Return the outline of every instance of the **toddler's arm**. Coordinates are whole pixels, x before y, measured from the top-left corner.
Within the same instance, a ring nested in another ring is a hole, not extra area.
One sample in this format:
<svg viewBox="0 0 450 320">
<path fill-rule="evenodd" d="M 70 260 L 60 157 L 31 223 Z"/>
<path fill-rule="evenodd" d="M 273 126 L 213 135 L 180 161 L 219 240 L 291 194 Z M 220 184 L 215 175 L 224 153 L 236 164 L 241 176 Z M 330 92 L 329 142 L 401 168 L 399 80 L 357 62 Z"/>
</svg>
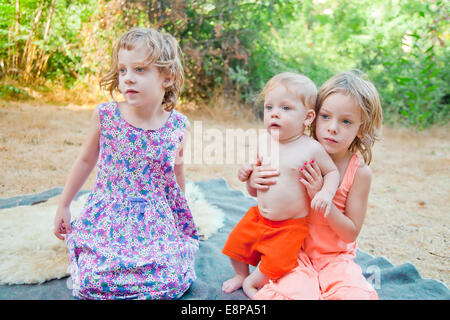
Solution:
<svg viewBox="0 0 450 320">
<path fill-rule="evenodd" d="M 54 232 L 55 236 L 64 241 L 62 234 L 70 233 L 70 204 L 89 176 L 97 162 L 99 152 L 100 124 L 98 108 L 96 108 L 93 113 L 91 120 L 91 124 L 87 138 L 82 147 L 81 152 L 75 161 L 73 166 L 69 175 L 59 202 L 54 222 Z"/>
<path fill-rule="evenodd" d="M 325 210 L 324 214 L 325 218 L 330 212 L 333 198 L 339 185 L 340 177 L 338 170 L 334 163 L 330 157 L 326 152 L 321 145 L 318 145 L 316 154 L 317 164 L 323 174 L 323 185 L 321 189 L 314 197 L 311 201 L 311 208 L 320 211 Z"/>
</svg>

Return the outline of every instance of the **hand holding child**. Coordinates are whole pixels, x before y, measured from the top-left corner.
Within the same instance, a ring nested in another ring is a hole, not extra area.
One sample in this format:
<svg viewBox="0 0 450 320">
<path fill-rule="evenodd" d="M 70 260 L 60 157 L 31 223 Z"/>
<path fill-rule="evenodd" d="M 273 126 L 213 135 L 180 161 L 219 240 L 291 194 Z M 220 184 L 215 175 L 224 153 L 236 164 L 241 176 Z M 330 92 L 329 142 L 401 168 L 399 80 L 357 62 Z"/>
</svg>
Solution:
<svg viewBox="0 0 450 320">
<path fill-rule="evenodd" d="M 249 181 L 250 187 L 254 188 L 254 189 L 263 191 L 264 190 L 268 190 L 270 185 L 276 184 L 276 179 L 269 179 L 279 175 L 279 170 L 266 166 L 258 165 L 260 166 L 254 166 L 253 171 L 250 176 L 250 180 Z"/>
<path fill-rule="evenodd" d="M 300 168 L 300 175 L 299 180 L 305 187 L 310 198 L 312 200 L 315 196 L 321 189 L 323 185 L 323 179 L 321 171 L 319 167 L 315 161 L 311 159 L 311 162 L 305 162 L 303 167 Z"/>
<path fill-rule="evenodd" d="M 262 157 L 258 156 L 256 163 L 252 165 L 250 164 L 246 164 L 241 167 L 238 172 L 238 177 L 240 181 L 244 182 L 248 180 L 250 187 L 256 190 L 268 190 L 269 186 L 275 184 L 276 180 L 271 178 L 279 175 L 279 171 L 266 165 L 262 165 Z"/>
</svg>

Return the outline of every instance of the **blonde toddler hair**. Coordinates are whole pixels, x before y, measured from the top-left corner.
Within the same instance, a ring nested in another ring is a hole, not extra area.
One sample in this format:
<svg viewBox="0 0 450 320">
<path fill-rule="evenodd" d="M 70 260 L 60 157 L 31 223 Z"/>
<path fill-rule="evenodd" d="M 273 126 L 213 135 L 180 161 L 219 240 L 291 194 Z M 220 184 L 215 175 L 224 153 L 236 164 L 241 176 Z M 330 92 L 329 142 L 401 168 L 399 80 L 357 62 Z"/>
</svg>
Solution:
<svg viewBox="0 0 450 320">
<path fill-rule="evenodd" d="M 149 50 L 149 54 L 145 61 L 149 64 L 154 64 L 162 74 L 174 75 L 174 82 L 172 86 L 166 89 L 162 104 L 165 110 L 170 112 L 176 105 L 182 89 L 184 81 L 184 75 L 182 63 L 182 52 L 176 39 L 172 36 L 158 31 L 152 28 L 133 28 L 120 37 L 112 51 L 111 68 L 105 76 L 100 80 L 100 86 L 108 91 L 114 99 L 114 92 L 119 90 L 119 80 L 118 57 L 118 53 L 120 49 L 132 50 L 139 43 L 144 43 Z"/>
<path fill-rule="evenodd" d="M 315 106 L 317 95 L 317 88 L 313 81 L 304 75 L 292 72 L 285 72 L 276 75 L 269 80 L 266 84 L 261 94 L 263 99 L 266 94 L 276 86 L 278 85 L 282 85 L 290 92 L 296 95 L 307 109 L 313 109 Z"/>
<path fill-rule="evenodd" d="M 366 75 L 359 70 L 355 69 L 350 71 L 344 72 L 334 76 L 328 80 L 320 87 L 315 108 L 316 114 L 319 114 L 320 109 L 325 99 L 330 95 L 334 93 L 340 93 L 351 96 L 361 109 L 362 113 L 362 122 L 360 126 L 359 131 L 361 138 L 357 136 L 348 149 L 352 152 L 360 152 L 366 164 L 370 164 L 372 157 L 372 147 L 377 139 L 378 140 L 381 129 L 383 117 L 382 116 L 382 109 L 377 89 L 368 79 Z M 314 138 L 317 139 L 315 132 L 316 126 L 315 120 L 311 126 L 311 133 Z"/>
</svg>

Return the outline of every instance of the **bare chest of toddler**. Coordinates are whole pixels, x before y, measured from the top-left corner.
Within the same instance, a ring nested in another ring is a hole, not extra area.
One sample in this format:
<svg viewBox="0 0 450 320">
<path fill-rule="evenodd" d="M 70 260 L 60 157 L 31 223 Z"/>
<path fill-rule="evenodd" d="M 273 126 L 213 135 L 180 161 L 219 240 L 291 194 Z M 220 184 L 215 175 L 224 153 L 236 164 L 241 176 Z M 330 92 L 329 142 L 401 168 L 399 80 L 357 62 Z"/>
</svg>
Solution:
<svg viewBox="0 0 450 320">
<path fill-rule="evenodd" d="M 257 195 L 258 205 L 261 215 L 270 220 L 277 221 L 304 217 L 308 215 L 310 206 L 310 201 L 305 188 L 299 181 L 299 170 L 305 163 L 313 159 L 313 139 L 304 135 L 295 140 L 285 143 L 279 143 L 269 136 L 267 145 L 259 148 L 259 153 L 263 159 L 262 164 L 279 170 L 279 176 L 272 178 L 276 179 L 276 183 L 270 186 L 268 190 L 258 190 Z"/>
</svg>

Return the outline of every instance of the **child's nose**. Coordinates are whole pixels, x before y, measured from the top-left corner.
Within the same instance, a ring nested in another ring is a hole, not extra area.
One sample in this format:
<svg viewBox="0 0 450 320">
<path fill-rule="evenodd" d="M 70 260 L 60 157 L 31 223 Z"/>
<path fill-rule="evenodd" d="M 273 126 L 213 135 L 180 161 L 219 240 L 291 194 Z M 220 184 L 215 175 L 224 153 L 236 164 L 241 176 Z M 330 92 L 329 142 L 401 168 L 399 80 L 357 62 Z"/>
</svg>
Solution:
<svg viewBox="0 0 450 320">
<path fill-rule="evenodd" d="M 130 72 L 129 72 L 125 75 L 125 79 L 124 79 L 126 84 L 134 83 L 135 81 L 133 74 Z"/>
<path fill-rule="evenodd" d="M 328 130 L 330 133 L 334 133 L 334 135 L 337 131 L 337 123 L 335 121 L 331 121 L 329 125 Z"/>
<path fill-rule="evenodd" d="M 279 118 L 279 108 L 273 108 L 270 115 L 271 118 Z"/>
</svg>

